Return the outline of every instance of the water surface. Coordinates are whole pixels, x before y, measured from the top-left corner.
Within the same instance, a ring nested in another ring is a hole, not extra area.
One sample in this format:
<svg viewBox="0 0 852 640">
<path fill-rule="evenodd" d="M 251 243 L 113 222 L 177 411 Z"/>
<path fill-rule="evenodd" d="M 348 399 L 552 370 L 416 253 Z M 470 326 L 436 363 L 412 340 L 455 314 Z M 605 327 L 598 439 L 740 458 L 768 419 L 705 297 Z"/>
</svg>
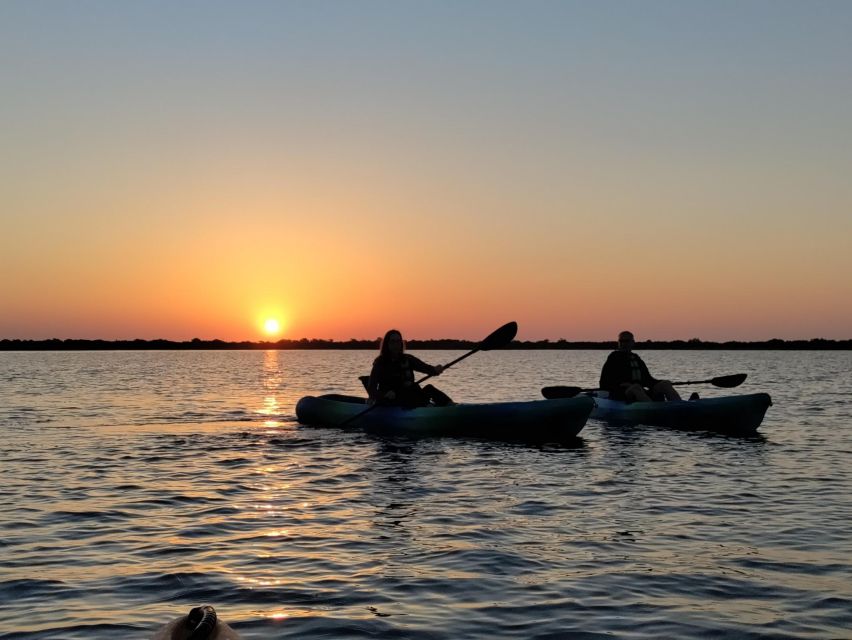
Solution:
<svg viewBox="0 0 852 640">
<path fill-rule="evenodd" d="M 851 352 L 645 352 L 653 373 L 685 380 L 746 371 L 750 378 L 737 392 L 768 391 L 774 398 L 758 438 L 746 439 L 645 427 L 616 428 L 591 420 L 575 444 L 544 446 L 466 439 L 380 438 L 353 431 L 301 427 L 295 423 L 294 404 L 303 395 L 335 391 L 357 393 L 374 353 L 359 351 L 0 353 L 0 638 L 148 638 L 160 623 L 208 602 L 246 638 L 628 638 L 677 637 L 852 638 L 852 500 L 850 392 Z M 594 385 L 605 351 L 522 351 L 477 353 L 435 382 L 460 402 L 537 399 L 541 385 Z M 460 352 L 419 352 L 430 363 L 448 362 Z M 724 392 L 701 386 L 705 396 Z"/>
</svg>

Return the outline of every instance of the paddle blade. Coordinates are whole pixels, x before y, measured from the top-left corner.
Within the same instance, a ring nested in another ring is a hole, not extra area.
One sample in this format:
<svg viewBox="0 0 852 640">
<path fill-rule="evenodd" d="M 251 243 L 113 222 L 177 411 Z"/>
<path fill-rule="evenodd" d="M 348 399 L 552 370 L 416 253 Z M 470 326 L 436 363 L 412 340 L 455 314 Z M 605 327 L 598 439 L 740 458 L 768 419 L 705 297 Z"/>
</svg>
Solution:
<svg viewBox="0 0 852 640">
<path fill-rule="evenodd" d="M 578 387 L 558 386 L 542 387 L 541 392 L 544 398 L 549 399 L 572 398 L 576 396 L 584 390 Z"/>
<path fill-rule="evenodd" d="M 478 350 L 486 351 L 504 346 L 510 343 L 515 337 L 518 330 L 518 326 L 516 322 L 512 321 L 504 325 L 492 333 L 483 340 L 478 347 Z"/>
<path fill-rule="evenodd" d="M 739 386 L 745 381 L 747 374 L 734 374 L 732 375 L 716 377 L 710 381 L 712 385 L 722 388 L 733 388 Z"/>
</svg>

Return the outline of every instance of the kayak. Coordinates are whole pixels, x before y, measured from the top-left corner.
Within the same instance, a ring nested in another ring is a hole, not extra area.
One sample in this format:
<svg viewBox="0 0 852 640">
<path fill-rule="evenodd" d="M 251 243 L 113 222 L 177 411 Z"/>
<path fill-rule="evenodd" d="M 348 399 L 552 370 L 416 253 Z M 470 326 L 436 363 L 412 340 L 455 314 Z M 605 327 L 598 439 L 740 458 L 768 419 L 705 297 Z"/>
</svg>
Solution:
<svg viewBox="0 0 852 640">
<path fill-rule="evenodd" d="M 584 396 L 568 399 L 513 402 L 456 404 L 440 407 L 435 406 L 411 408 L 380 406 L 374 408 L 363 416 L 342 424 L 367 409 L 366 400 L 359 397 L 334 394 L 302 397 L 296 405 L 296 414 L 299 422 L 306 425 L 331 427 L 360 428 L 368 432 L 420 436 L 467 436 L 506 439 L 562 441 L 575 437 L 582 429 L 594 406 L 594 399 Z"/>
<path fill-rule="evenodd" d="M 641 424 L 689 430 L 705 430 L 738 435 L 747 435 L 756 433 L 768 408 L 772 404 L 770 396 L 765 393 L 746 395 L 704 398 L 699 400 L 662 402 L 636 402 L 629 404 L 624 402 L 601 397 L 594 398 L 596 405 L 592 412 L 592 417 L 612 423 L 625 424 Z"/>
</svg>

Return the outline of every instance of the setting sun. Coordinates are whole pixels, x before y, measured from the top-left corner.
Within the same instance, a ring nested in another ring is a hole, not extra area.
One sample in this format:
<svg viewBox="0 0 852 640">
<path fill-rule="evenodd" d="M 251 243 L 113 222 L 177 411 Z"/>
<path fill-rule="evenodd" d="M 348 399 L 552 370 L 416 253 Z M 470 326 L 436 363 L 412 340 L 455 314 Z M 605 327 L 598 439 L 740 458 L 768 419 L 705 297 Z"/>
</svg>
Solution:
<svg viewBox="0 0 852 640">
<path fill-rule="evenodd" d="M 281 328 L 281 324 L 278 319 L 273 318 L 269 318 L 264 321 L 264 330 L 266 334 L 271 336 L 276 335 L 280 332 Z"/>
</svg>

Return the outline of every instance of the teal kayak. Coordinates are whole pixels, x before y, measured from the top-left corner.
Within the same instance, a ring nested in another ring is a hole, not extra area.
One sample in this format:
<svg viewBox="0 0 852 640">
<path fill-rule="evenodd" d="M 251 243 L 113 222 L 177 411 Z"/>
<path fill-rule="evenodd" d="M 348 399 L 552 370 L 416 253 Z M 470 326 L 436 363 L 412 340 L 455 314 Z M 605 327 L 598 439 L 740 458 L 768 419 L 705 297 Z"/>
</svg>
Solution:
<svg viewBox="0 0 852 640">
<path fill-rule="evenodd" d="M 400 434 L 419 436 L 467 436 L 506 439 L 564 441 L 575 437 L 582 429 L 594 406 L 594 399 L 582 396 L 570 399 L 470 404 L 458 404 L 441 407 L 419 407 L 411 409 L 380 406 L 346 424 L 345 428 L 361 428 L 367 432 Z M 315 397 L 311 396 L 304 397 L 297 402 L 296 413 L 299 422 L 306 425 L 333 427 L 340 426 L 367 408 L 365 398 L 332 394 Z"/>
<path fill-rule="evenodd" d="M 705 430 L 731 434 L 744 435 L 755 434 L 768 408 L 772 404 L 770 396 L 766 392 L 748 395 L 717 397 L 688 401 L 658 402 L 637 402 L 629 404 L 624 402 L 600 397 L 595 398 L 596 405 L 592 412 L 592 417 L 613 423 L 626 424 L 641 424 L 689 430 Z"/>
</svg>

